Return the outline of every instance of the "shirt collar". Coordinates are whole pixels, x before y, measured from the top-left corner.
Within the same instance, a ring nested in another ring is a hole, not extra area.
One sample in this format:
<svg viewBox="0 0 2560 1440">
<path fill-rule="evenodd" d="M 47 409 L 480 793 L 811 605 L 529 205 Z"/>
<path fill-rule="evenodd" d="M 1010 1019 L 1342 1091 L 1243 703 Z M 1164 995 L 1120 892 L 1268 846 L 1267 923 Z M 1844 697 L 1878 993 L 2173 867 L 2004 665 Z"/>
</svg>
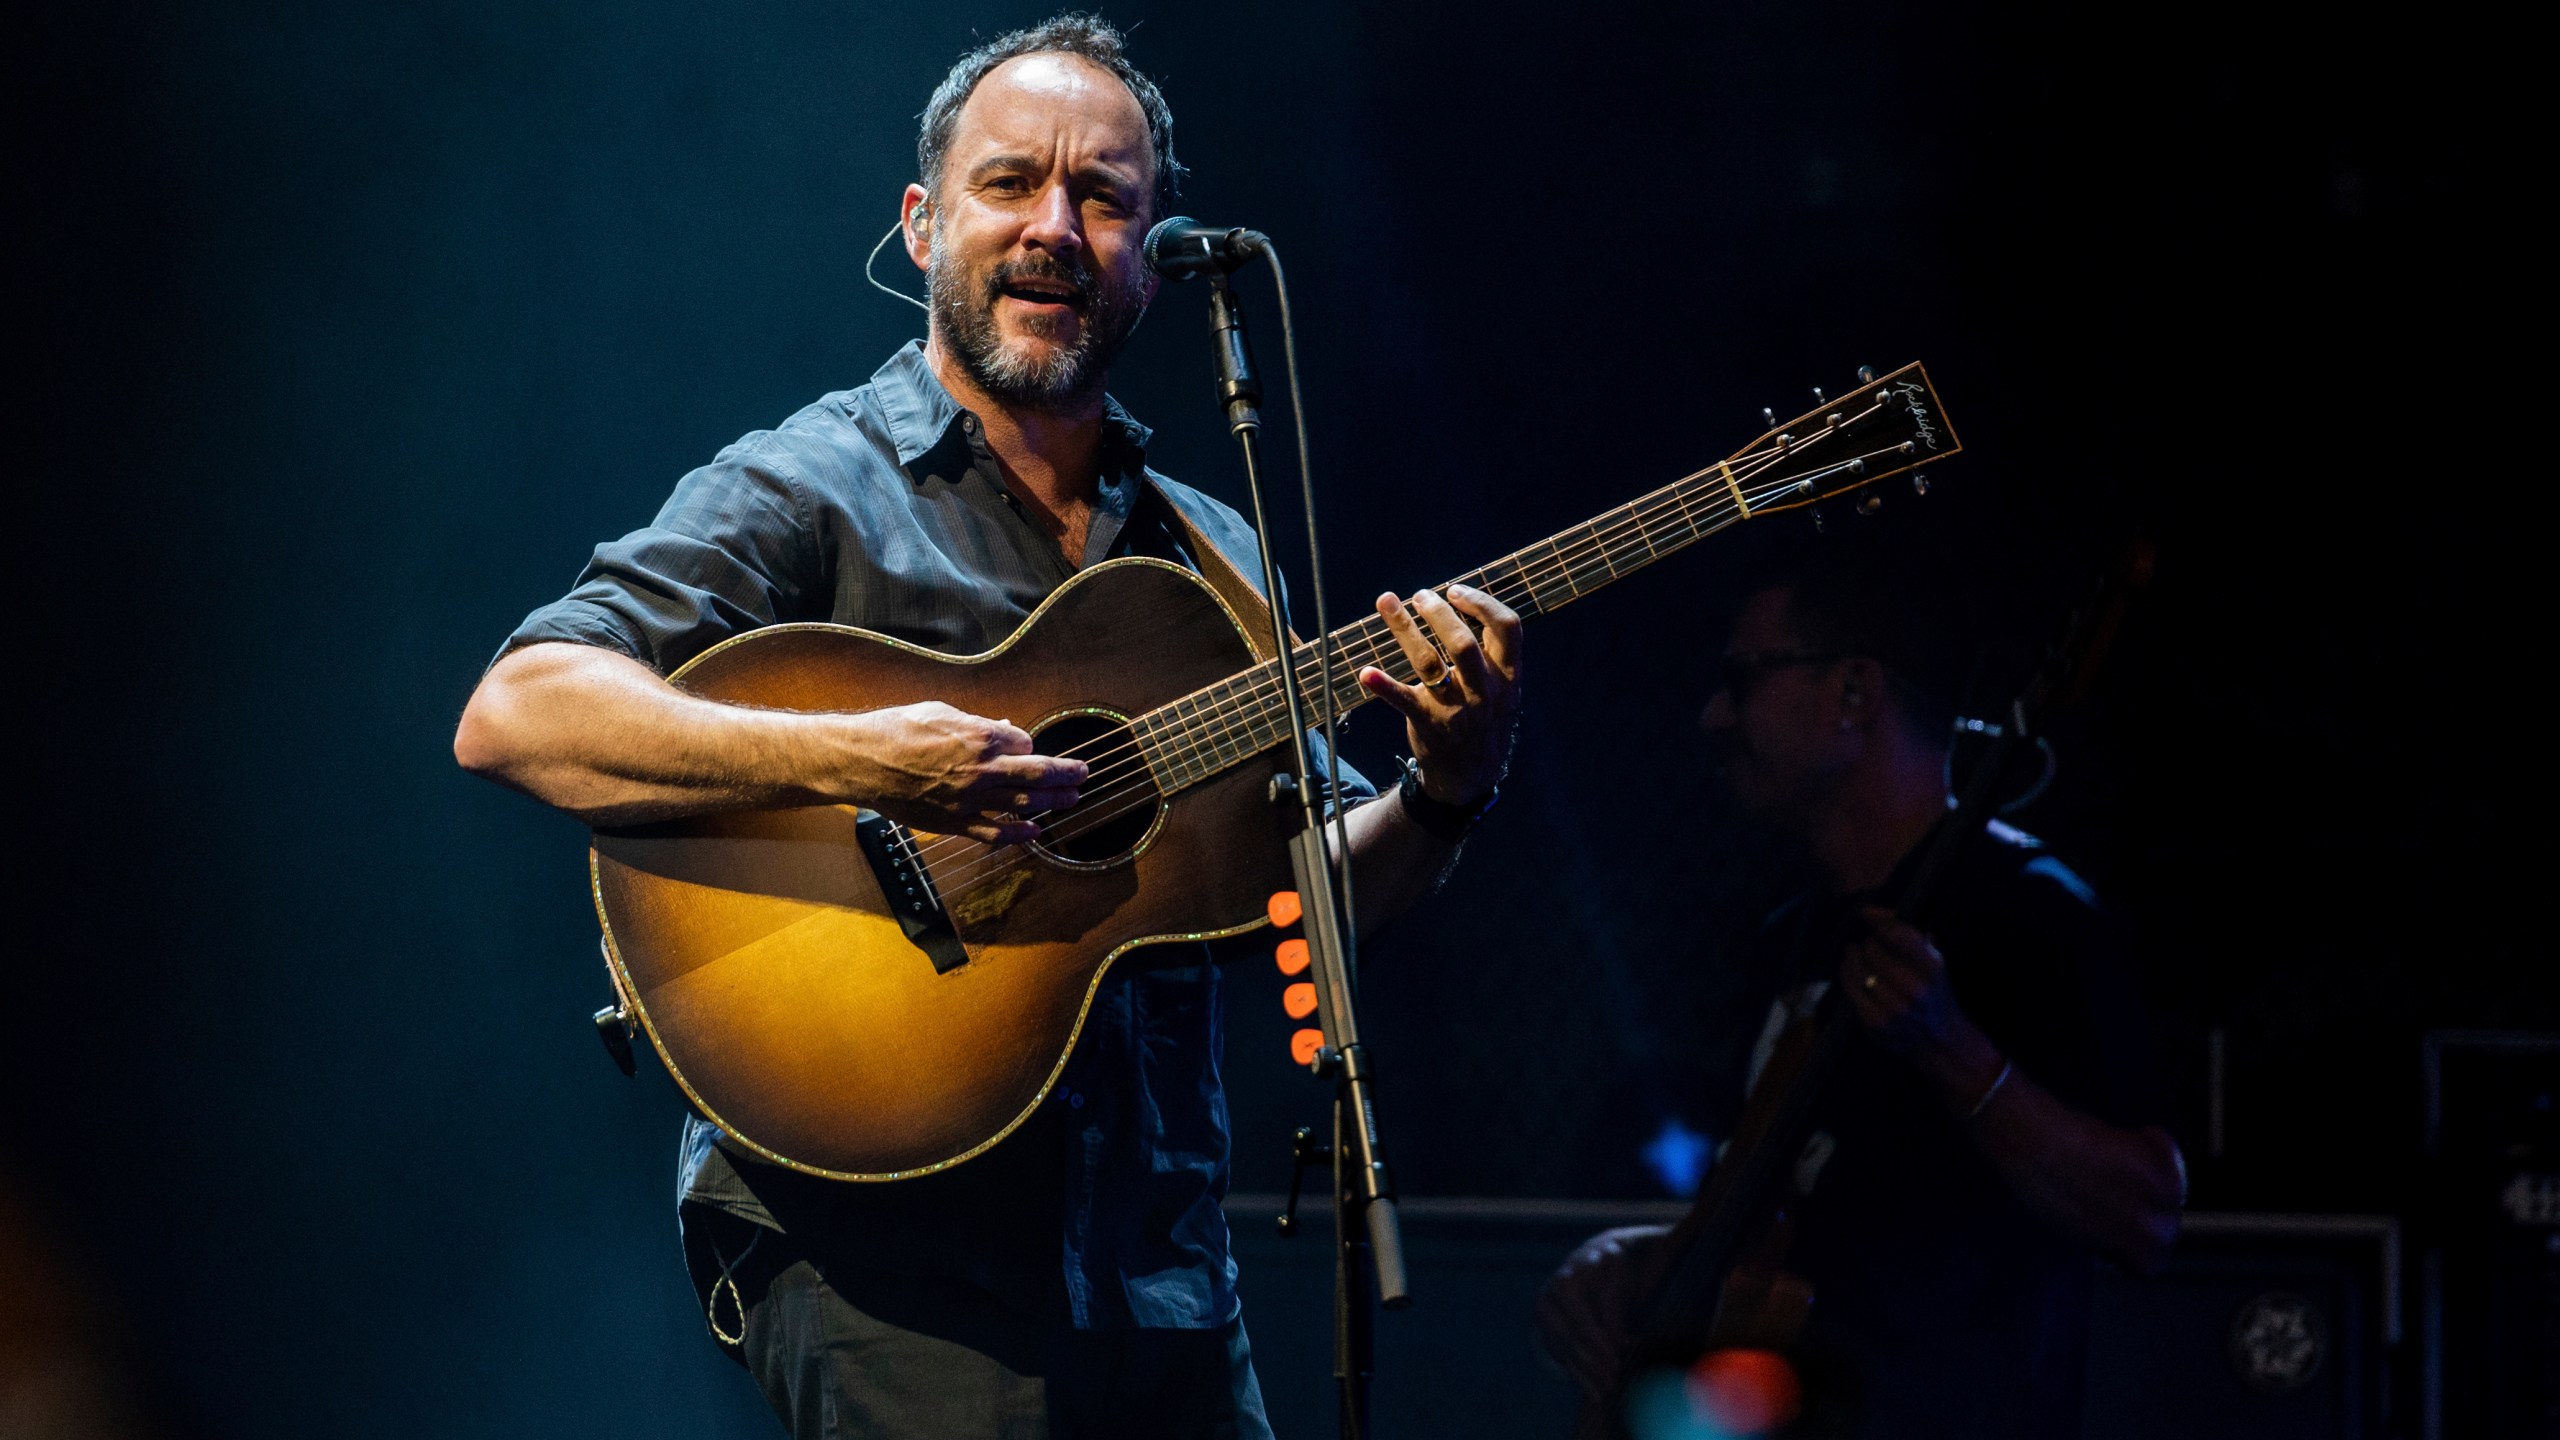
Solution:
<svg viewBox="0 0 2560 1440">
<path fill-rule="evenodd" d="M 922 341 L 911 341 L 896 352 L 873 376 L 870 384 L 889 429 L 901 467 L 916 476 L 915 462 L 944 443 L 967 412 L 955 401 L 924 359 Z M 1106 485 L 1115 480 L 1119 470 L 1142 468 L 1153 431 L 1133 418 L 1115 398 L 1105 395 L 1102 418 Z"/>
</svg>

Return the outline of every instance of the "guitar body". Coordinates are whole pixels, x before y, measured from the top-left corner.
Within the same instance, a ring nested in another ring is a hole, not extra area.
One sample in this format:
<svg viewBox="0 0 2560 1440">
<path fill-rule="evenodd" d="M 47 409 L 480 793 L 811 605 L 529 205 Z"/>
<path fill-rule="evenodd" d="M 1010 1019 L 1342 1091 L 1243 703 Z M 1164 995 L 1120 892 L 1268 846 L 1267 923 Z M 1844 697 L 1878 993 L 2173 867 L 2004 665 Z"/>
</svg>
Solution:
<svg viewBox="0 0 2560 1440">
<path fill-rule="evenodd" d="M 754 630 L 708 650 L 670 678 L 683 689 L 725 703 L 808 712 L 854 712 L 934 700 L 1030 730 L 1037 752 L 1095 762 L 1076 810 L 1045 818 L 1039 842 L 1007 847 L 912 832 L 848 805 L 746 811 L 594 833 L 590 877 L 619 996 L 698 1111 L 767 1160 L 825 1178 L 884 1182 L 934 1172 L 981 1154 L 1026 1120 L 1057 1081 L 1105 975 L 1139 946 L 1228 936 L 1263 924 L 1269 895 L 1292 885 L 1282 807 L 1269 802 L 1270 780 L 1287 769 L 1291 723 L 1278 659 L 1265 657 L 1225 595 L 1265 619 L 1250 588 L 1204 539 L 1218 585 L 1161 560 L 1123 558 L 1076 574 L 993 651 L 955 658 L 851 627 L 804 623 Z M 1494 595 L 1524 617 L 1549 612 L 1744 519 L 1807 506 L 1958 452 L 1926 372 L 1915 362 L 1771 431 L 1732 457 L 1454 580 Z M 1292 651 L 1301 678 L 1331 676 L 1343 712 L 1369 698 L 1352 677 L 1369 664 L 1406 683 L 1421 679 L 1383 619 L 1373 614 Z"/>
<path fill-rule="evenodd" d="M 902 929 L 849 805 L 738 812 L 594 833 L 592 886 L 617 984 L 670 1073 L 703 1115 L 766 1159 L 829 1179 L 892 1180 L 939 1170 L 983 1152 L 1023 1122 L 1053 1087 L 1106 973 L 1139 945 L 1229 935 L 1262 924 L 1268 895 L 1291 885 L 1280 812 L 1265 796 L 1287 753 L 1278 748 L 1162 799 L 1103 836 L 1110 853 L 985 846 L 962 837 L 912 836 L 931 861 L 964 960 L 939 964 Z M 1080 571 L 995 650 L 956 659 L 858 629 L 823 624 L 778 626 L 746 633 L 703 654 L 672 677 L 684 690 L 730 703 L 804 711 L 854 712 L 935 699 L 1057 739 L 1094 732 L 1236 674 L 1256 658 L 1237 616 L 1191 572 L 1158 561 L 1128 558 Z M 1083 810 L 1112 802 L 1089 783 Z"/>
</svg>

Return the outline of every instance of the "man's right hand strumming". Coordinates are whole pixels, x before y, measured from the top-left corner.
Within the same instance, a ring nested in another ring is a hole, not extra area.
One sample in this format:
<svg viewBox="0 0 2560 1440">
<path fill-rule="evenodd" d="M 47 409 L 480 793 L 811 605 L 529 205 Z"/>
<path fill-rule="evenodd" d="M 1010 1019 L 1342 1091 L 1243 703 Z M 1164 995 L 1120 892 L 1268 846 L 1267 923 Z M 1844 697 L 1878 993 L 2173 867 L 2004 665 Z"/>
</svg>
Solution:
<svg viewBox="0 0 2560 1440">
<path fill-rule="evenodd" d="M 1037 837 L 1039 825 L 1023 817 L 1074 806 L 1088 769 L 1083 762 L 1032 754 L 1032 736 L 1006 720 L 978 717 L 936 700 L 840 717 L 849 741 L 846 771 L 852 782 L 843 802 L 861 804 L 914 829 L 941 834 L 964 833 L 989 843 L 1017 843 Z"/>
<path fill-rule="evenodd" d="M 463 767 L 524 791 L 592 825 L 628 825 L 715 811 L 813 804 L 856 804 L 930 834 L 965 834 L 988 843 L 1020 843 L 1040 833 L 1029 816 L 1074 805 L 1088 768 L 1080 761 L 1034 755 L 1031 736 L 1006 720 L 975 716 L 936 701 L 852 714 L 821 714 L 745 708 L 686 694 L 631 657 L 593 646 L 551 641 L 513 651 L 493 666 L 471 698 L 456 736 L 455 755 Z"/>
</svg>

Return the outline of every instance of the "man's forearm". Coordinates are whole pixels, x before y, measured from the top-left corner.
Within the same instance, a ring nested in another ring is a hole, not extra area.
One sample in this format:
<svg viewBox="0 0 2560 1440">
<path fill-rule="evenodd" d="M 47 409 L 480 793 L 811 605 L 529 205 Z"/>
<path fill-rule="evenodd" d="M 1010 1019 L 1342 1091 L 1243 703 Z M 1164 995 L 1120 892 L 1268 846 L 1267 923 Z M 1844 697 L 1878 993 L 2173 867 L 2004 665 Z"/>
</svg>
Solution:
<svg viewBox="0 0 2560 1440">
<path fill-rule="evenodd" d="M 528 793 L 591 824 L 638 823 L 690 813 L 819 801 L 811 781 L 830 772 L 841 746 L 824 717 L 730 706 L 686 694 L 627 656 L 590 646 L 555 642 L 529 646 L 507 655 L 482 679 L 456 733 L 455 755 L 462 767 Z"/>
<path fill-rule="evenodd" d="M 1400 793 L 1392 790 L 1350 811 L 1345 818 L 1351 841 L 1358 929 L 1364 937 L 1401 915 L 1435 891 L 1454 866 L 1461 846 L 1428 833 L 1405 813 Z"/>
<path fill-rule="evenodd" d="M 2184 1174 L 2174 1142 L 2158 1129 L 2132 1130 L 2100 1120 L 2055 1097 L 2022 1070 L 2011 1068 L 2000 1078 L 2007 1061 L 1986 1044 L 1967 1064 L 1935 1067 L 1950 1104 L 1961 1113 L 1980 1103 L 1980 1111 L 1965 1122 L 1978 1148 L 2032 1213 L 2139 1274 L 2157 1269 L 2174 1240 L 2184 1199 Z"/>
</svg>

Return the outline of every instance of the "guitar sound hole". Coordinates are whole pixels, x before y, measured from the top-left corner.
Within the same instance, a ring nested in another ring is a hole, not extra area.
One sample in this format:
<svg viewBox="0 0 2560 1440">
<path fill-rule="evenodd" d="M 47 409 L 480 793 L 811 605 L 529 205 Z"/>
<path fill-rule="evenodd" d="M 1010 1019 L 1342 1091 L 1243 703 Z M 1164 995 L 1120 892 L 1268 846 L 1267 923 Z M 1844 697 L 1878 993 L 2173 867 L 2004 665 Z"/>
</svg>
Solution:
<svg viewBox="0 0 2560 1440">
<path fill-rule="evenodd" d="M 1084 760 L 1091 768 L 1076 808 L 1042 817 L 1043 834 L 1033 848 L 1070 863 L 1092 865 L 1118 860 L 1137 848 L 1150 834 L 1163 805 L 1128 727 L 1110 716 L 1083 714 L 1063 717 L 1035 733 L 1035 754 Z"/>
</svg>

